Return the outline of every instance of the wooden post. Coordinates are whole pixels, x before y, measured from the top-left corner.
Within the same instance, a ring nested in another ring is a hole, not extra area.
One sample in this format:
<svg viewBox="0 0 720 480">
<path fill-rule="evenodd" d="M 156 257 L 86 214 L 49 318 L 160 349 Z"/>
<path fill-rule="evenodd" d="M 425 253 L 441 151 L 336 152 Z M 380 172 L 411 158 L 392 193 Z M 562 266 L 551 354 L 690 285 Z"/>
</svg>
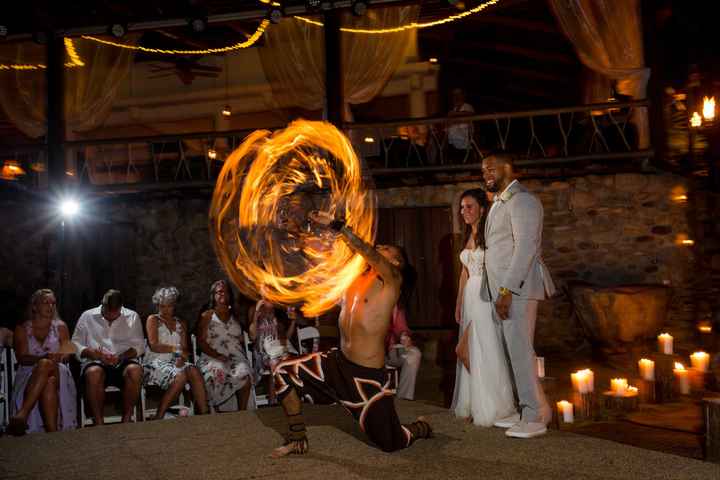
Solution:
<svg viewBox="0 0 720 480">
<path fill-rule="evenodd" d="M 605 407 L 613 416 L 623 416 L 637 409 L 639 404 L 639 395 L 615 396 L 613 392 L 606 392 L 603 394 L 605 402 Z"/>
<path fill-rule="evenodd" d="M 703 398 L 704 419 L 705 431 L 704 454 L 705 460 L 717 463 L 720 463 L 720 398 Z"/>
<path fill-rule="evenodd" d="M 658 353 L 651 356 L 655 363 L 655 401 L 658 403 L 665 403 L 671 401 L 675 398 L 673 386 L 674 384 L 674 376 L 673 372 L 675 357 L 671 355 L 662 354 Z"/>
<path fill-rule="evenodd" d="M 326 73 L 325 78 L 326 86 L 325 111 L 327 121 L 340 128 L 343 122 L 344 95 L 343 86 L 342 53 L 340 23 L 340 13 L 336 8 L 325 13 L 324 43 L 325 45 L 325 65 Z"/>
<path fill-rule="evenodd" d="M 47 67 L 46 71 L 47 89 L 47 137 L 49 182 L 52 190 L 59 190 L 64 182 L 65 178 L 65 159 L 63 143 L 65 139 L 64 96 L 64 64 L 65 54 L 64 37 L 55 35 L 53 31 L 47 33 Z"/>
</svg>

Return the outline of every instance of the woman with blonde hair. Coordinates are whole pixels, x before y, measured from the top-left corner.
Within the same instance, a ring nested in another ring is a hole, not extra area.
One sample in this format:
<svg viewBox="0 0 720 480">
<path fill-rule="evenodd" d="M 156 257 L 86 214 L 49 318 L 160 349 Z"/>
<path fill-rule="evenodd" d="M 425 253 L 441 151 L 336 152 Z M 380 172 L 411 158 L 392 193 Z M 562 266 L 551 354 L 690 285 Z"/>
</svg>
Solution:
<svg viewBox="0 0 720 480">
<path fill-rule="evenodd" d="M 77 428 L 76 407 L 76 387 L 67 363 L 74 350 L 71 343 L 68 327 L 58 316 L 55 295 L 51 289 L 39 289 L 31 296 L 27 310 L 26 320 L 15 328 L 14 337 L 14 346 L 17 358 L 20 365 L 16 375 L 13 390 L 11 407 L 13 411 L 7 430 L 14 435 L 22 435 L 28 432 L 52 432 Z"/>
</svg>

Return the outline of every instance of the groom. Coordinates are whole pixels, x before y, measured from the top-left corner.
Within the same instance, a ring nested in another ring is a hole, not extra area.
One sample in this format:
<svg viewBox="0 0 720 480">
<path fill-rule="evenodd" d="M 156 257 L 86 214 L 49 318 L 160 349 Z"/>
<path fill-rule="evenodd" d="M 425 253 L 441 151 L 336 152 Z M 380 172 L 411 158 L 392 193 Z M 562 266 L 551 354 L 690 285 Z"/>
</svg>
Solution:
<svg viewBox="0 0 720 480">
<path fill-rule="evenodd" d="M 499 334 L 504 341 L 511 365 L 517 396 L 519 412 L 494 424 L 498 427 L 508 428 L 505 435 L 518 438 L 531 438 L 545 433 L 552 414 L 537 376 L 536 359 L 533 342 L 538 302 L 552 295 L 555 290 L 549 271 L 541 260 L 541 245 L 543 221 L 543 209 L 539 200 L 516 180 L 512 157 L 505 154 L 499 154 L 483 159 L 482 169 L 487 191 L 494 192 L 494 201 L 489 212 L 486 224 L 486 266 L 487 279 L 484 292 L 487 300 L 494 302 Z"/>
</svg>

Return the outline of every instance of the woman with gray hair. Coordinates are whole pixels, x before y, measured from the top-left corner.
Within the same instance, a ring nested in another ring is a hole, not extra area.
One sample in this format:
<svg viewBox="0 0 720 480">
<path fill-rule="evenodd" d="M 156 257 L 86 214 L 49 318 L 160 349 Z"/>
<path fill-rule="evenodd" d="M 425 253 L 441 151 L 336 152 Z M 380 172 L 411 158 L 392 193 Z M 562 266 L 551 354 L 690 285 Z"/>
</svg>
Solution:
<svg viewBox="0 0 720 480">
<path fill-rule="evenodd" d="M 154 419 L 162 419 L 171 403 L 175 401 L 187 384 L 189 383 L 198 414 L 208 413 L 207 395 L 201 373 L 193 364 L 188 362 L 189 356 L 187 328 L 181 320 L 173 315 L 179 295 L 177 288 L 171 286 L 158 288 L 151 299 L 159 312 L 149 316 L 146 323 L 149 348 L 145 355 L 145 384 L 158 386 L 165 391 L 158 406 Z"/>
</svg>

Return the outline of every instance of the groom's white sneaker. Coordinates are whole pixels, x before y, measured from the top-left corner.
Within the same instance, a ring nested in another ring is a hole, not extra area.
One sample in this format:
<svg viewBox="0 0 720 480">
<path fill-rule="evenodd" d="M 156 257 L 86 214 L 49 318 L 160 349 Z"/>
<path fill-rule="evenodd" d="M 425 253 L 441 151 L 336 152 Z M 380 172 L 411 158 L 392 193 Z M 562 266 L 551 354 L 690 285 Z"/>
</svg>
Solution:
<svg viewBox="0 0 720 480">
<path fill-rule="evenodd" d="M 520 414 L 517 413 L 501 419 L 494 422 L 493 426 L 500 428 L 510 428 L 514 426 L 519 423 L 521 419 Z"/>
<path fill-rule="evenodd" d="M 547 426 L 543 423 L 525 422 L 523 421 L 508 429 L 505 433 L 507 437 L 522 438 L 531 438 L 545 434 L 547 431 Z"/>
</svg>

